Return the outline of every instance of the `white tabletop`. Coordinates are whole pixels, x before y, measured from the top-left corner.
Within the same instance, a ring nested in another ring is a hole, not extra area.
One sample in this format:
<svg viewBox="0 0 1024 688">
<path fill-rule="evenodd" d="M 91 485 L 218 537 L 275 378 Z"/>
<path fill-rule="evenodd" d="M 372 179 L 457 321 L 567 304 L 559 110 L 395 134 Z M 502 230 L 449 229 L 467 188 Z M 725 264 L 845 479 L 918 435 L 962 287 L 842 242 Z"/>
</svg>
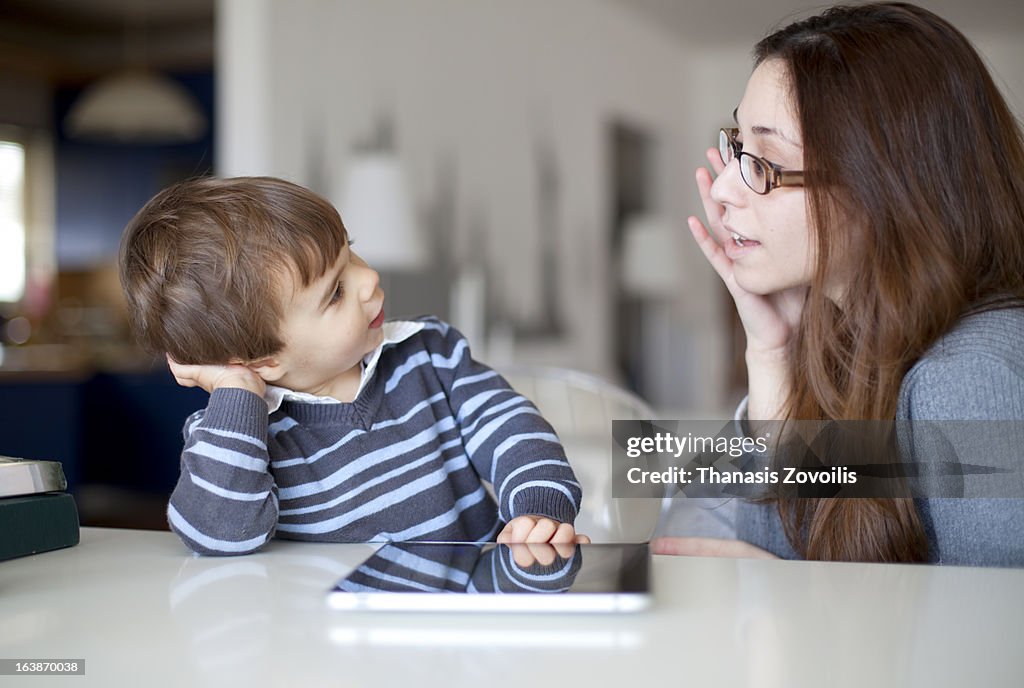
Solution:
<svg viewBox="0 0 1024 688">
<path fill-rule="evenodd" d="M 171 533 L 84 528 L 80 546 L 0 563 L 0 658 L 85 658 L 86 676 L 15 678 L 0 675 L 0 685 L 135 686 L 468 686 L 603 685 L 636 688 L 643 686 L 1024 686 L 1024 570 L 654 557 L 656 601 L 652 611 L 629 615 L 380 614 L 330 611 L 325 602 L 325 591 L 374 550 L 368 545 L 332 545 L 274 541 L 262 553 L 238 558 L 201 558 L 190 555 Z"/>
</svg>

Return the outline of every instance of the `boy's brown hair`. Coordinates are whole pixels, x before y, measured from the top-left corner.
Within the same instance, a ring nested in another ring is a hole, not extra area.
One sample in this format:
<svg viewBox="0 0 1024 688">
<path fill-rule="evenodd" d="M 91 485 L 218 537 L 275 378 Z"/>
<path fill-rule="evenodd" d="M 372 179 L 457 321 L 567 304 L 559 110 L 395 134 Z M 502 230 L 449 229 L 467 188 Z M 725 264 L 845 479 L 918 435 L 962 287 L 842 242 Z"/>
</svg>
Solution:
<svg viewBox="0 0 1024 688">
<path fill-rule="evenodd" d="M 127 299 L 130 327 L 141 344 L 150 352 L 167 354 L 184 364 L 220 364 L 235 361 L 255 361 L 278 352 L 284 345 L 279 330 L 285 301 L 280 287 L 290 275 L 303 288 L 322 275 L 334 264 L 347 242 L 347 233 L 338 213 L 328 201 L 301 186 L 271 177 L 241 177 L 233 178 L 200 178 L 178 183 L 158 193 L 129 222 L 122 237 L 119 260 L 120 280 Z"/>
</svg>

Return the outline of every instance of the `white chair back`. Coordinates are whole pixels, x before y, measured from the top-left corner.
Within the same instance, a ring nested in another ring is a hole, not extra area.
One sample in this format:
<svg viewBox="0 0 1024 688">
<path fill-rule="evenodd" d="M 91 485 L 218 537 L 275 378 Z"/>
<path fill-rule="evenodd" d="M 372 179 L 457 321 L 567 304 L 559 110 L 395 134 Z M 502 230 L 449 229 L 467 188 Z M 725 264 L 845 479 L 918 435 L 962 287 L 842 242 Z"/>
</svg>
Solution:
<svg viewBox="0 0 1024 688">
<path fill-rule="evenodd" d="M 583 503 L 575 524 L 577 532 L 588 535 L 594 542 L 645 542 L 650 539 L 669 500 L 634 498 L 617 498 L 612 496 L 612 420 L 654 419 L 654 412 L 646 402 L 634 394 L 596 376 L 569 369 L 539 366 L 515 365 L 498 370 L 517 391 L 532 401 L 556 430 L 583 490 Z"/>
</svg>

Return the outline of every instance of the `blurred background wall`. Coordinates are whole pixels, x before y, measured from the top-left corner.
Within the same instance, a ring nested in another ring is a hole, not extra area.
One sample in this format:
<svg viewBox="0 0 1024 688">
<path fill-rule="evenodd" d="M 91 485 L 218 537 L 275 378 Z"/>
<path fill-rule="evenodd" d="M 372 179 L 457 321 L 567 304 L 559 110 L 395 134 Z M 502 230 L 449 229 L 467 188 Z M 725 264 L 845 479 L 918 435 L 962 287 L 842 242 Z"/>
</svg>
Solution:
<svg viewBox="0 0 1024 688">
<path fill-rule="evenodd" d="M 743 394 L 742 341 L 727 295 L 689 238 L 685 217 L 702 213 L 691 175 L 743 94 L 753 43 L 777 25 L 810 13 L 817 1 L 537 0 L 177 0 L 1 0 L 0 8 L 0 236 L 0 454 L 62 460 L 90 520 L 117 522 L 130 500 L 161 506 L 176 476 L 182 419 L 205 401 L 203 393 L 175 387 L 161 364 L 136 350 L 126 330 L 114 269 L 122 226 L 151 195 L 173 181 L 202 174 L 279 176 L 307 186 L 338 204 L 360 251 L 382 272 L 389 318 L 435 312 L 467 333 L 477 357 L 496 366 L 517 362 L 573 367 L 606 377 L 643 395 L 665 416 L 718 417 Z M 980 48 L 1017 113 L 1024 112 L 1024 8 L 1012 0 L 930 0 L 924 3 L 957 24 Z M 140 71 L 170 83 L 190 108 L 169 131 L 161 122 L 178 104 L 139 114 L 128 104 L 100 116 L 99 132 L 78 126 L 76 112 L 98 85 Z M 149 522 L 163 522 L 155 507 Z"/>
<path fill-rule="evenodd" d="M 392 313 L 428 310 L 446 315 L 462 328 L 485 359 L 515 358 L 576 367 L 620 379 L 630 372 L 614 365 L 621 349 L 644 323 L 619 319 L 614 304 L 622 293 L 620 257 L 630 213 L 652 213 L 681 228 L 688 204 L 685 121 L 690 106 L 685 45 L 629 8 L 612 3 L 575 0 L 556 2 L 466 2 L 282 3 L 270 1 L 221 2 L 217 52 L 220 89 L 218 170 L 229 175 L 271 171 L 340 201 L 359 143 L 383 121 L 391 128 L 395 155 L 401 160 L 419 222 L 431 250 L 418 269 L 416 294 L 433 296 L 432 302 L 404 303 L 408 295 L 392 290 Z M 716 380 L 722 369 L 721 350 L 705 336 L 718 325 L 679 333 L 696 357 L 674 357 L 675 383 L 663 391 L 663 401 L 681 404 L 718 403 Z M 715 300 L 716 287 L 681 241 L 668 247 L 678 255 L 679 291 L 690 295 L 681 306 Z M 466 273 L 483 269 L 484 323 L 475 323 L 449 309 L 449 292 Z M 357 240 L 379 228 L 347 223 Z M 645 393 L 643 371 L 637 370 L 630 381 Z M 711 319 L 717 309 L 700 313 Z"/>
</svg>

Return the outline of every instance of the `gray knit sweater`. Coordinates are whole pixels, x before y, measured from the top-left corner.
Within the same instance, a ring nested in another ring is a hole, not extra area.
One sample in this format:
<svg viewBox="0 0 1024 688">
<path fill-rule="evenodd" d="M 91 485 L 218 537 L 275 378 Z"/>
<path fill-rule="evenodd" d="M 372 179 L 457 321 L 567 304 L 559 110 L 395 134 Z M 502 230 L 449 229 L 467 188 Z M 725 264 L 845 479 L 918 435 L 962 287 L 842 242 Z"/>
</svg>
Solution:
<svg viewBox="0 0 1024 688">
<path fill-rule="evenodd" d="M 1024 308 L 984 312 L 963 318 L 951 331 L 938 340 L 910 370 L 901 384 L 896 421 L 949 420 L 953 421 L 1004 420 L 1024 422 Z M 1024 499 L 1000 498 L 932 498 L 915 500 L 928 540 L 931 563 L 978 566 L 1024 566 Z M 787 559 L 800 558 L 785 537 L 776 505 L 741 502 L 737 508 L 737 537 Z M 1024 467 L 1024 446 L 1005 444 L 1006 456 L 996 458 L 995 463 L 1017 467 L 1017 474 L 1008 479 L 1019 480 Z M 913 456 L 911 461 L 928 461 L 926 456 Z"/>
</svg>

